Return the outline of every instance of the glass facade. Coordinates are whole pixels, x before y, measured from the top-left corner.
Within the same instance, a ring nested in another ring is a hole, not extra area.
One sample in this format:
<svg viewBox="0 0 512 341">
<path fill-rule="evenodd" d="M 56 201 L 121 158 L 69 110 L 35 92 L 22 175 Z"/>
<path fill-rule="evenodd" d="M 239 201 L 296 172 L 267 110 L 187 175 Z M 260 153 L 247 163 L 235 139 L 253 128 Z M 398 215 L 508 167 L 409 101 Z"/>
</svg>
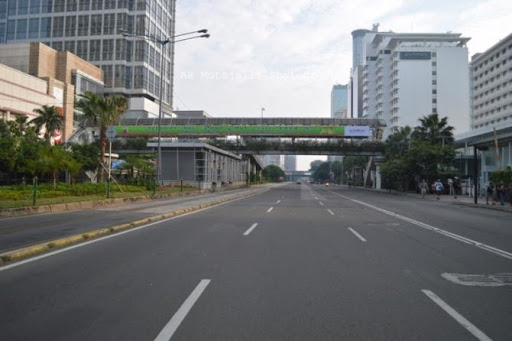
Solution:
<svg viewBox="0 0 512 341">
<path fill-rule="evenodd" d="M 58 50 L 68 50 L 102 68 L 105 73 L 105 86 L 114 88 L 111 92 L 119 93 L 129 96 L 142 96 L 158 101 L 160 86 L 160 72 L 162 52 L 164 53 L 164 88 L 163 102 L 168 105 L 171 101 L 173 45 L 168 44 L 163 52 L 160 44 L 138 38 L 124 37 L 120 31 L 141 35 L 150 35 L 157 38 L 172 37 L 174 33 L 175 0 L 0 0 L 0 43 L 8 43 L 40 41 Z"/>
</svg>

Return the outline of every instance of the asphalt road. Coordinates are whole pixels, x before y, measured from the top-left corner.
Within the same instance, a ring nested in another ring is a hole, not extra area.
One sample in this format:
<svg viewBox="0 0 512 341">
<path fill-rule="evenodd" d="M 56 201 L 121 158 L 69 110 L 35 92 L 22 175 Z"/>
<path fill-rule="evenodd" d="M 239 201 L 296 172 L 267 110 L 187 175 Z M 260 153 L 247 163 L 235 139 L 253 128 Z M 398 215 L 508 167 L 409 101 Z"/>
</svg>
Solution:
<svg viewBox="0 0 512 341">
<path fill-rule="evenodd" d="M 114 207 L 100 208 L 89 210 L 81 210 L 57 213 L 34 215 L 0 219 L 0 253 L 31 245 L 86 232 L 95 229 L 99 229 L 129 222 L 187 207 L 206 203 L 242 193 L 251 190 L 243 189 L 238 189 L 224 192 L 187 197 L 157 200 Z"/>
<path fill-rule="evenodd" d="M 16 266 L 0 268 L 0 331 L 2 340 L 361 340 L 512 340 L 512 261 L 511 214 L 356 190 L 295 184 L 273 189 L 258 195 L 121 234 Z"/>
</svg>

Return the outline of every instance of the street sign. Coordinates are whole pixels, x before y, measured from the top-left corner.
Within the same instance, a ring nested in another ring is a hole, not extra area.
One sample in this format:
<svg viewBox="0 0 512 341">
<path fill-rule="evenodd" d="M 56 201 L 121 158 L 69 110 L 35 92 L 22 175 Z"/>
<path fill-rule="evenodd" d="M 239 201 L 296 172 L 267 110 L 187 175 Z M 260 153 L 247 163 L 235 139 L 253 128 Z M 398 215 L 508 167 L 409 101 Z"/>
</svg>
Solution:
<svg viewBox="0 0 512 341">
<path fill-rule="evenodd" d="M 106 133 L 106 135 L 109 140 L 113 140 L 116 136 L 116 130 L 114 126 L 112 125 L 111 125 L 107 128 Z"/>
</svg>

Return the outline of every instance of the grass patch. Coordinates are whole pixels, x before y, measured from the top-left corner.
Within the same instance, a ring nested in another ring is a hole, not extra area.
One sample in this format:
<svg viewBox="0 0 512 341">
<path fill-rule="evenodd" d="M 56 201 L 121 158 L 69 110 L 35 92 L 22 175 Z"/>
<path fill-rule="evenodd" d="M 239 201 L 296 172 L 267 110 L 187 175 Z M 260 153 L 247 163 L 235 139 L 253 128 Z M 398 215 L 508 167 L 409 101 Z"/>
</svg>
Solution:
<svg viewBox="0 0 512 341">
<path fill-rule="evenodd" d="M 105 200 L 107 188 L 106 184 L 77 184 L 72 186 L 68 184 L 57 184 L 55 190 L 52 184 L 42 184 L 38 186 L 37 199 L 37 205 L 47 205 L 78 202 L 81 201 L 90 201 Z M 33 189 L 32 185 L 17 185 L 15 186 L 4 186 L 0 187 L 0 209 L 27 207 L 32 206 L 32 201 Z M 111 184 L 111 198 L 121 198 L 147 196 L 151 196 L 154 191 L 148 190 L 145 186 L 121 185 L 122 193 L 117 185 Z M 163 187 L 156 190 L 156 195 L 166 195 L 180 192 L 180 187 Z M 192 192 L 198 190 L 193 187 L 184 187 L 182 192 Z"/>
</svg>

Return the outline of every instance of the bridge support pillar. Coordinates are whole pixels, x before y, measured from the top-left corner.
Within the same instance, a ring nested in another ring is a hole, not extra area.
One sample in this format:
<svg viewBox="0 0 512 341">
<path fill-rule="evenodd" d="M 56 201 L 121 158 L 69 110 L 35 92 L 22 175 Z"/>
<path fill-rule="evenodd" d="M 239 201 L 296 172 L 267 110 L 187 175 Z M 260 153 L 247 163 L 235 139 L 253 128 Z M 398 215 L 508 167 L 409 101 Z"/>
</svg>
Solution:
<svg viewBox="0 0 512 341">
<path fill-rule="evenodd" d="M 381 181 L 380 166 L 378 165 L 376 166 L 375 181 L 375 189 L 377 190 L 381 190 L 382 180 Z"/>
</svg>

